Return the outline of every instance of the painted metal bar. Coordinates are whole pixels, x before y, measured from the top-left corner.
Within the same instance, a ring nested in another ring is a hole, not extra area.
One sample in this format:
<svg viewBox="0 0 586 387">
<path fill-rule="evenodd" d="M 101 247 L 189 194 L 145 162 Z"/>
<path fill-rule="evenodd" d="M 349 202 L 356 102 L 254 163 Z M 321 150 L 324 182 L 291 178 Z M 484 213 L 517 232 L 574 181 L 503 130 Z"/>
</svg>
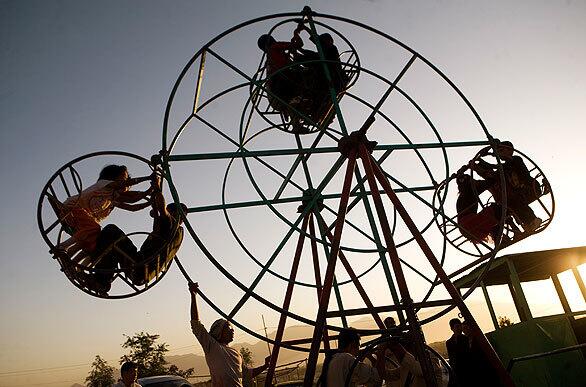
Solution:
<svg viewBox="0 0 586 387">
<path fill-rule="evenodd" d="M 267 204 L 279 204 L 295 202 L 300 202 L 303 200 L 303 196 L 297 196 L 293 197 L 274 199 L 240 202 L 195 207 L 189 207 L 187 213 L 195 213 L 227 209 L 243 208 L 257 206 L 264 206 Z M 337 199 L 341 197 L 341 194 L 325 194 L 320 197 L 326 199 Z M 430 190 L 433 187 L 416 187 L 415 189 L 422 191 Z M 349 196 L 360 196 L 363 194 L 355 193 Z M 397 192 L 407 192 L 398 188 Z M 371 195 L 371 191 L 366 191 L 366 195 Z M 378 192 L 382 193 L 385 191 L 381 190 Z"/>
<path fill-rule="evenodd" d="M 355 170 L 355 176 L 359 190 L 364 197 L 363 202 L 367 216 L 376 245 L 379 250 L 379 256 L 391 295 L 394 304 L 396 305 L 400 304 L 400 300 L 396 290 L 390 269 L 386 257 L 383 244 L 380 237 L 375 221 L 370 202 L 365 194 L 365 188 L 363 182 L 363 178 L 360 173 L 358 166 Z M 405 325 L 405 317 L 401 309 L 398 313 L 398 317 L 401 325 Z"/>
<path fill-rule="evenodd" d="M 320 348 L 320 343 L 326 321 L 326 316 L 333 282 L 336 263 L 341 241 L 342 231 L 344 224 L 343 220 L 345 216 L 349 198 L 350 186 L 352 182 L 352 178 L 354 167 L 356 163 L 356 152 L 352 150 L 348 156 L 347 165 L 338 214 L 338 221 L 334 233 L 334 240 L 330 251 L 330 255 L 325 275 L 318 313 L 317 314 L 307 367 L 304 379 L 304 385 L 308 386 L 312 386 Z"/>
<path fill-rule="evenodd" d="M 291 268 L 290 277 L 291 281 L 288 283 L 282 306 L 283 309 L 287 310 L 289 309 L 294 287 L 294 282 L 297 276 L 299 265 L 305 239 L 305 235 L 308 225 L 309 218 L 311 217 L 311 213 L 307 213 L 304 217 L 301 228 L 302 231 L 299 236 L 294 257 Z M 280 348 L 280 344 L 282 340 L 287 316 L 281 313 L 276 334 L 274 339 L 275 343 L 271 356 L 265 380 L 265 386 L 270 387 L 272 384 Z"/>
<path fill-rule="evenodd" d="M 525 315 L 526 320 L 532 320 L 533 318 L 532 314 L 523 291 L 519 277 L 515 267 L 512 261 L 507 258 L 506 262 L 509 272 L 509 276 L 511 281 L 511 285 L 514 290 L 517 301 L 518 302 L 523 314 Z"/>
<path fill-rule="evenodd" d="M 554 286 L 559 298 L 565 314 L 571 319 L 573 319 L 573 316 L 571 316 L 572 311 L 567 298 L 564 291 L 557 274 L 554 274 L 550 277 L 554 285 Z"/>
<path fill-rule="evenodd" d="M 56 226 L 60 224 L 61 221 L 62 220 L 58 218 L 58 219 L 46 228 L 45 231 L 46 234 L 50 233 Z"/>
<path fill-rule="evenodd" d="M 228 136 L 226 135 L 206 120 L 201 117 L 196 115 L 195 117 L 213 130 L 218 133 L 229 141 L 236 146 L 243 152 L 250 152 Z M 262 159 L 258 157 L 253 157 L 254 159 L 282 178 L 286 179 L 282 173 Z M 304 189 L 298 184 L 293 181 L 288 179 L 290 183 L 301 191 Z"/>
<path fill-rule="evenodd" d="M 343 252 L 340 250 L 338 254 L 340 261 L 346 270 L 357 290 L 368 309 L 372 310 L 374 309 L 374 305 L 360 282 L 350 264 L 346 258 Z M 386 328 L 382 320 L 378 314 L 374 311 L 371 313 L 373 318 L 381 330 Z M 316 214 L 318 220 L 321 224 L 321 228 L 325 229 L 326 224 L 322 217 L 318 214 Z M 333 244 L 333 235 L 328 231 L 327 236 Z"/>
<path fill-rule="evenodd" d="M 326 241 L 327 239 L 326 233 L 322 226 L 322 223 L 318 221 L 318 227 L 320 234 L 323 249 L 328 262 L 332 259 L 331 252 L 329 249 Z M 344 310 L 343 300 L 339 289 L 339 285 L 336 277 L 334 274 L 333 281 L 333 285 L 334 293 L 339 310 Z M 342 314 L 341 318 L 342 326 L 347 328 L 348 322 L 345 315 L 344 317 Z M 319 215 L 319 209 L 316 209 L 314 212 L 316 219 Z"/>
<path fill-rule="evenodd" d="M 419 231 L 417 227 L 404 207 L 397 197 L 385 175 L 378 165 L 374 164 L 374 173 L 380 183 L 383 187 L 394 206 L 408 228 L 444 286 L 457 305 L 465 320 L 470 322 L 478 340 L 480 347 L 486 355 L 493 368 L 496 369 L 503 385 L 507 387 L 514 386 L 512 379 L 507 373 L 496 352 L 482 332 L 458 291 L 450 280 L 429 246 Z"/>
<path fill-rule="evenodd" d="M 308 188 L 313 190 L 313 183 L 312 185 L 311 175 L 307 164 L 307 160 L 305 157 L 301 157 L 301 161 Z M 303 149 L 303 147 L 299 134 L 295 134 L 295 138 L 298 149 Z"/>
<path fill-rule="evenodd" d="M 507 283 L 509 290 L 509 291 L 513 300 L 515 308 L 521 322 L 524 322 L 528 320 L 527 316 L 525 314 L 524 310 L 519 301 L 519 299 L 511 282 Z"/>
<path fill-rule="evenodd" d="M 362 197 L 360 194 L 355 194 L 359 191 L 359 186 L 357 183 L 350 192 L 350 196 L 356 196 L 356 198 L 351 201 L 348 206 L 348 212 L 356 206 L 361 201 Z M 382 163 L 392 152 L 392 150 L 388 150 L 383 153 L 383 155 L 378 159 L 377 163 Z M 335 226 L 335 222 L 334 221 L 328 228 L 328 230 L 332 230 Z M 363 185 L 366 180 L 365 175 L 360 181 Z M 384 193 L 381 189 L 379 192 Z M 371 194 L 371 192 L 367 190 L 368 193 Z"/>
<path fill-rule="evenodd" d="M 586 348 L 586 343 L 582 343 L 577 345 L 576 345 L 558 349 L 552 351 L 535 354 L 511 359 L 508 364 L 507 369 L 510 372 L 512 369 L 514 364 L 520 361 L 525 361 L 545 357 L 567 352 L 576 350 L 580 350 Z"/>
<path fill-rule="evenodd" d="M 287 176 L 277 191 L 274 198 L 276 199 L 280 197 L 286 187 L 289 180 L 292 176 L 296 170 L 303 157 L 306 157 L 306 160 L 308 159 L 311 154 L 310 152 L 307 156 L 305 156 L 302 154 L 298 155 L 287 174 Z M 316 137 L 309 149 L 314 149 L 319 143 L 325 132 L 326 131 L 321 131 Z"/>
<path fill-rule="evenodd" d="M 81 183 L 81 181 L 78 181 L 75 177 L 79 178 L 79 175 L 77 171 L 71 166 L 69 166 L 70 175 L 72 179 L 74 186 L 78 194 L 81 193 L 82 189 L 81 185 L 78 183 Z"/>
<path fill-rule="evenodd" d="M 499 326 L 497 317 L 491 300 L 486 286 L 485 286 L 484 282 L 480 282 L 480 285 L 482 289 L 489 311 L 493 325 L 495 330 L 497 330 L 500 328 Z"/>
<path fill-rule="evenodd" d="M 343 312 L 347 316 L 352 316 L 369 314 L 374 313 L 381 313 L 395 311 L 400 311 L 405 309 L 406 307 L 399 304 L 395 304 L 397 305 L 379 306 L 370 308 L 370 307 L 365 308 L 347 309 L 343 311 L 331 311 L 327 313 L 327 317 L 330 318 L 339 317 Z M 450 299 L 448 300 L 438 300 L 422 302 L 413 302 L 412 305 L 415 308 L 428 308 L 442 306 L 453 305 L 454 301 Z"/>
<path fill-rule="evenodd" d="M 311 13 L 307 13 L 307 19 L 310 26 L 311 34 L 314 38 L 314 41 L 316 45 L 320 59 L 322 68 L 326 76 L 331 101 L 333 105 L 336 112 L 337 119 L 343 134 L 347 136 L 348 132 L 339 104 L 336 91 L 335 91 L 332 79 L 326 60 L 317 32 Z"/>
<path fill-rule="evenodd" d="M 586 303 L 586 287 L 580 273 L 576 267 L 572 267 L 572 272 L 577 283 L 581 291 L 584 300 Z"/>
<path fill-rule="evenodd" d="M 309 205 L 297 219 L 277 248 L 260 272 L 254 280 L 251 285 L 248 286 L 244 296 L 240 300 L 234 307 L 228 317 L 233 318 L 238 311 L 251 296 L 254 292 L 254 290 L 262 278 L 266 273 L 278 255 L 281 250 L 285 245 L 289 238 L 296 229 L 298 225 L 309 210 L 309 208 L 315 205 L 317 198 L 317 196 L 312 199 Z M 340 156 L 316 190 L 318 194 L 324 189 L 343 162 L 343 158 Z"/>
<path fill-rule="evenodd" d="M 203 160 L 226 159 L 239 158 L 255 156 L 278 156 L 320 153 L 339 153 L 338 147 L 323 147 L 321 148 L 305 148 L 300 150 L 295 148 L 285 149 L 252 150 L 245 153 L 239 151 L 233 152 L 202 153 L 198 154 L 178 154 L 169 156 L 169 161 L 196 161 Z M 377 145 L 373 150 L 401 150 L 424 149 L 435 149 L 444 147 L 448 148 L 486 145 L 488 141 L 472 141 L 468 142 L 454 142 L 441 144 L 437 143 L 398 144 Z"/>
<path fill-rule="evenodd" d="M 72 196 L 64 178 L 62 174 L 63 173 L 59 173 L 59 177 L 66 192 L 68 197 L 70 197 Z"/>
<path fill-rule="evenodd" d="M 200 59 L 200 63 L 196 85 L 193 107 L 193 114 L 197 114 L 198 108 L 199 99 L 201 91 L 201 87 L 203 79 L 204 71 L 206 56 L 207 51 L 204 49 L 201 55 Z"/>
<path fill-rule="evenodd" d="M 367 178 L 370 189 L 374 192 L 373 199 L 381 228 L 385 241 L 387 249 L 402 300 L 409 327 L 414 343 L 415 354 L 419 360 L 423 373 L 424 378 L 427 386 L 432 387 L 436 387 L 437 385 L 430 359 L 424 347 L 425 339 L 418 320 L 413 303 L 400 262 L 398 252 L 394 242 L 383 202 L 377 188 L 376 172 L 382 173 L 378 165 L 373 163 L 374 160 L 367 150 L 365 145 L 362 142 L 359 146 L 359 152 Z"/>
<path fill-rule="evenodd" d="M 309 226 L 311 241 L 311 248 L 314 271 L 315 280 L 317 295 L 317 299 L 318 303 L 321 296 L 322 289 L 321 274 L 317 245 L 315 229 L 314 220 L 314 216 L 310 217 Z M 323 339 L 324 349 L 328 350 L 330 348 L 329 343 L 329 336 L 327 327 L 324 328 Z"/>
<path fill-rule="evenodd" d="M 361 130 L 367 129 L 375 118 L 376 113 L 379 111 L 383 104 L 386 100 L 395 87 L 395 86 L 401 79 L 414 62 L 418 57 L 418 53 L 413 53 L 412 56 L 386 91 L 381 98 L 377 103 L 362 127 Z"/>
</svg>

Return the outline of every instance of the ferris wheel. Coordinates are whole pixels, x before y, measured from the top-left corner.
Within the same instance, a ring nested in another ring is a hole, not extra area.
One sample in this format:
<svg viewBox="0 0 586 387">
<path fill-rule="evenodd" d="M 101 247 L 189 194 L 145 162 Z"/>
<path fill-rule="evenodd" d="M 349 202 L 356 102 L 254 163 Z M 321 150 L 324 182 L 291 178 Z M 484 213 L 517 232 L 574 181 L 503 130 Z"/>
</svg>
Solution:
<svg viewBox="0 0 586 387">
<path fill-rule="evenodd" d="M 528 186 L 522 199 L 510 186 L 511 164 L 462 91 L 440 70 L 412 48 L 368 25 L 342 17 L 317 13 L 306 7 L 302 12 L 268 15 L 239 24 L 213 38 L 192 56 L 175 82 L 165 112 L 161 152 L 146 162 L 152 170 L 159 167 L 175 202 L 187 205 L 181 213 L 186 231 L 201 255 L 175 260 L 188 281 L 212 277 L 226 287 L 225 295 L 200 294 L 211 307 L 248 334 L 273 344 L 266 384 L 271 384 L 281 348 L 309 352 L 305 384 L 312 384 L 319 353 L 328 349 L 337 332 L 359 317 L 370 319 L 377 328 L 358 329 L 365 336 L 376 337 L 389 332 L 383 321 L 383 314 L 395 314 L 399 321 L 397 332 L 409 332 L 429 385 L 435 385 L 421 327 L 456 308 L 469 321 L 475 320 L 463 301 L 480 282 L 460 294 L 451 282 L 456 276 L 492 260 L 500 249 L 545 229 L 554 215 L 553 191 L 540 168 L 522 152 L 514 148 L 515 157 L 527 166 Z M 274 338 L 263 337 L 243 322 L 249 309 L 272 316 L 279 323 Z M 161 278 L 172 262 L 165 259 L 142 289 L 133 285 L 123 264 L 116 268 L 117 277 L 131 285 L 130 296 L 144 290 Z M 492 222 L 483 233 L 462 220 L 462 211 L 477 216 L 489 208 Z M 310 327 L 313 335 L 284 339 L 287 320 Z M 474 209 L 456 205 L 463 192 L 461 181 L 470 183 Z M 483 335 L 482 347 L 496 365 L 501 363 Z M 42 235 L 57 227 L 61 219 L 47 227 L 39 214 Z M 51 200 L 49 183 L 41 196 L 39 207 Z M 110 294 L 96 293 L 79 281 L 73 283 L 92 294 L 109 298 Z M 504 384 L 511 381 L 500 364 Z M 57 181 L 66 165 L 50 181 Z M 523 217 L 530 210 L 535 218 Z"/>
</svg>

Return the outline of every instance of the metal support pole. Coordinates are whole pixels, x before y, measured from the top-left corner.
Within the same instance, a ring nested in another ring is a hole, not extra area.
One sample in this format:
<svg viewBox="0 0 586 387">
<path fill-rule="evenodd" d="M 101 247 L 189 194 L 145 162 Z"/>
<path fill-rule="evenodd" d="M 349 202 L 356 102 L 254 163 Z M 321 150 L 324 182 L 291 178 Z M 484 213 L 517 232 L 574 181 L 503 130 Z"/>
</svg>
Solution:
<svg viewBox="0 0 586 387">
<path fill-rule="evenodd" d="M 491 300 L 486 285 L 485 287 L 484 281 L 480 283 L 489 311 L 495 330 L 498 330 L 499 328 L 498 320 L 496 316 L 494 308 Z"/>
<path fill-rule="evenodd" d="M 414 343 L 415 351 L 421 366 L 427 387 L 436 387 L 437 385 L 431 361 L 424 346 L 425 340 L 413 306 L 406 280 L 401 266 L 384 207 L 381 196 L 379 193 L 374 171 L 376 167 L 372 166 L 371 157 L 365 145 L 361 143 L 359 147 L 360 157 L 363 163 L 370 189 L 373 193 L 372 197 L 375 205 L 376 210 L 393 270 L 396 278 L 400 294 L 405 308 L 405 312 Z"/>
<path fill-rule="evenodd" d="M 511 279 L 510 285 L 514 291 L 514 297 L 516 298 L 516 302 L 521 310 L 525 318 L 525 321 L 534 319 L 531 312 L 522 288 L 521 283 L 519 278 L 515 267 L 511 260 L 507 258 L 506 260 L 509 271 L 510 281 Z M 520 319 L 522 314 L 519 314 Z"/>
<path fill-rule="evenodd" d="M 374 311 L 371 313 L 373 317 L 380 329 L 386 329 L 385 325 L 379 315 L 374 310 L 374 306 L 356 275 L 350 264 L 341 250 L 338 255 L 340 260 L 347 272 L 368 309 Z M 325 229 L 327 227 L 323 218 L 319 217 L 318 220 L 322 225 Z M 326 233 L 331 242 L 333 238 L 330 232 Z"/>
<path fill-rule="evenodd" d="M 300 258 L 302 253 L 304 241 L 309 219 L 311 215 L 310 211 L 304 218 L 295 253 L 291 269 L 290 277 L 283 303 L 283 309 L 288 311 L 293 291 L 294 285 L 298 270 Z M 270 387 L 273 380 L 281 342 L 283 337 L 287 316 L 285 314 L 281 314 L 271 356 L 270 362 L 267 371 L 265 382 L 265 386 Z"/>
<path fill-rule="evenodd" d="M 311 247 L 314 269 L 315 281 L 316 287 L 318 304 L 321 296 L 322 288 L 320 268 L 318 251 L 317 246 L 314 219 L 313 215 L 309 220 L 309 228 L 311 239 Z M 328 330 L 324 328 L 323 337 L 323 341 L 324 349 L 328 350 L 330 349 L 329 342 L 329 337 Z"/>
<path fill-rule="evenodd" d="M 558 277 L 557 274 L 554 274 L 550 277 L 552 280 L 555 288 L 559 298 L 565 314 L 572 320 L 575 318 L 572 315 L 572 311 L 562 286 Z"/>
<path fill-rule="evenodd" d="M 504 387 L 508 387 L 515 386 L 510 376 L 507 372 L 491 344 L 482 332 L 458 291 L 450 280 L 429 246 L 419 231 L 417 227 L 394 192 L 383 172 L 378 165 L 374 164 L 374 173 L 401 217 L 413 236 L 448 292 L 460 310 L 465 320 L 469 321 L 479 340 L 480 347 L 486 355 L 493 368 L 497 371 Z"/>
<path fill-rule="evenodd" d="M 304 386 L 312 386 L 319 353 L 321 339 L 326 321 L 326 315 L 327 311 L 334 278 L 335 267 L 340 246 L 342 231 L 344 224 L 344 220 L 349 199 L 349 194 L 351 187 L 353 173 L 356 162 L 356 151 L 352 150 L 348 156 L 347 166 L 343 188 L 339 206 L 337 221 L 333 240 L 324 280 L 323 287 L 314 330 L 308 363 L 304 380 Z"/>
<path fill-rule="evenodd" d="M 575 266 L 573 269 L 572 267 L 572 271 L 578 285 L 581 291 L 584 301 L 586 301 L 586 287 L 580 273 Z"/>
</svg>

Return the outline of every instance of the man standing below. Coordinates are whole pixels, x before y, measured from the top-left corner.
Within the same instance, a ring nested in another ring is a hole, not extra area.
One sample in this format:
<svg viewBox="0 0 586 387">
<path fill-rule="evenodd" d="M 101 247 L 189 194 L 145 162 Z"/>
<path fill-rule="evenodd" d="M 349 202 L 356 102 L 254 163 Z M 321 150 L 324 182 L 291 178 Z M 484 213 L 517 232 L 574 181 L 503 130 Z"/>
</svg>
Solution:
<svg viewBox="0 0 586 387">
<path fill-rule="evenodd" d="M 190 283 L 189 288 L 191 296 L 191 324 L 192 330 L 202 347 L 205 355 L 206 362 L 210 372 L 212 385 L 215 387 L 242 387 L 243 372 L 246 378 L 252 379 L 268 368 L 270 356 L 265 359 L 265 364 L 256 368 L 252 369 L 243 368 L 242 361 L 242 357 L 239 351 L 227 345 L 234 340 L 234 330 L 231 324 L 225 319 L 218 319 L 211 325 L 209 333 L 205 328 L 199 319 L 199 315 L 196 298 L 198 287 L 198 283 Z"/>
<path fill-rule="evenodd" d="M 368 386 L 380 386 L 382 382 L 380 375 L 385 376 L 384 352 L 377 355 L 376 368 L 364 363 L 356 361 L 360 346 L 360 337 L 355 328 L 346 328 L 340 331 L 338 338 L 338 352 L 333 355 L 327 365 L 324 364 L 324 372 L 326 372 L 326 386 L 330 387 L 339 386 L 345 386 L 348 375 L 354 363 L 356 363 L 351 375 L 349 386 L 365 385 Z"/>
<path fill-rule="evenodd" d="M 126 361 L 128 362 L 123 363 L 121 367 L 121 378 L 117 383 L 112 385 L 112 387 L 141 387 L 137 382 L 138 371 L 137 373 L 137 364 L 131 361 Z"/>
<path fill-rule="evenodd" d="M 446 341 L 446 346 L 450 364 L 455 378 L 451 376 L 449 386 L 452 387 L 464 387 L 468 385 L 469 373 L 469 368 L 468 364 L 470 360 L 470 345 L 469 338 L 463 334 L 463 327 L 461 322 L 458 318 L 454 318 L 449 321 L 450 328 L 454 334 Z"/>
</svg>

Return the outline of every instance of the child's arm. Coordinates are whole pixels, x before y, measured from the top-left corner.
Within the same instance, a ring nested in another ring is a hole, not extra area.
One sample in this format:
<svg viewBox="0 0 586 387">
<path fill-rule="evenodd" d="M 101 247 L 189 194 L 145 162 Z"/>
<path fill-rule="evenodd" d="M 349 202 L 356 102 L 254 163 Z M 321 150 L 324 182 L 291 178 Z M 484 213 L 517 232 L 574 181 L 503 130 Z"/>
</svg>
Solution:
<svg viewBox="0 0 586 387">
<path fill-rule="evenodd" d="M 144 199 L 148 196 L 153 192 L 153 188 L 151 187 L 145 191 L 134 191 L 118 192 L 115 197 L 117 202 L 126 203 L 135 203 L 140 200 Z"/>
<path fill-rule="evenodd" d="M 122 181 L 114 181 L 108 184 L 107 186 L 115 190 L 119 190 L 128 187 L 138 184 L 139 184 L 145 181 L 152 179 L 153 174 L 145 176 L 134 178 L 130 178 L 126 180 Z"/>
<path fill-rule="evenodd" d="M 130 204 L 122 202 L 116 204 L 116 207 L 129 211 L 134 212 L 139 211 L 151 205 L 151 201 L 147 201 L 142 203 L 136 204 Z"/>
<path fill-rule="evenodd" d="M 199 321 L 199 315 L 197 303 L 197 298 L 198 284 L 197 282 L 195 283 L 189 283 L 188 287 L 191 297 L 191 301 L 190 316 L 192 321 Z"/>
</svg>

